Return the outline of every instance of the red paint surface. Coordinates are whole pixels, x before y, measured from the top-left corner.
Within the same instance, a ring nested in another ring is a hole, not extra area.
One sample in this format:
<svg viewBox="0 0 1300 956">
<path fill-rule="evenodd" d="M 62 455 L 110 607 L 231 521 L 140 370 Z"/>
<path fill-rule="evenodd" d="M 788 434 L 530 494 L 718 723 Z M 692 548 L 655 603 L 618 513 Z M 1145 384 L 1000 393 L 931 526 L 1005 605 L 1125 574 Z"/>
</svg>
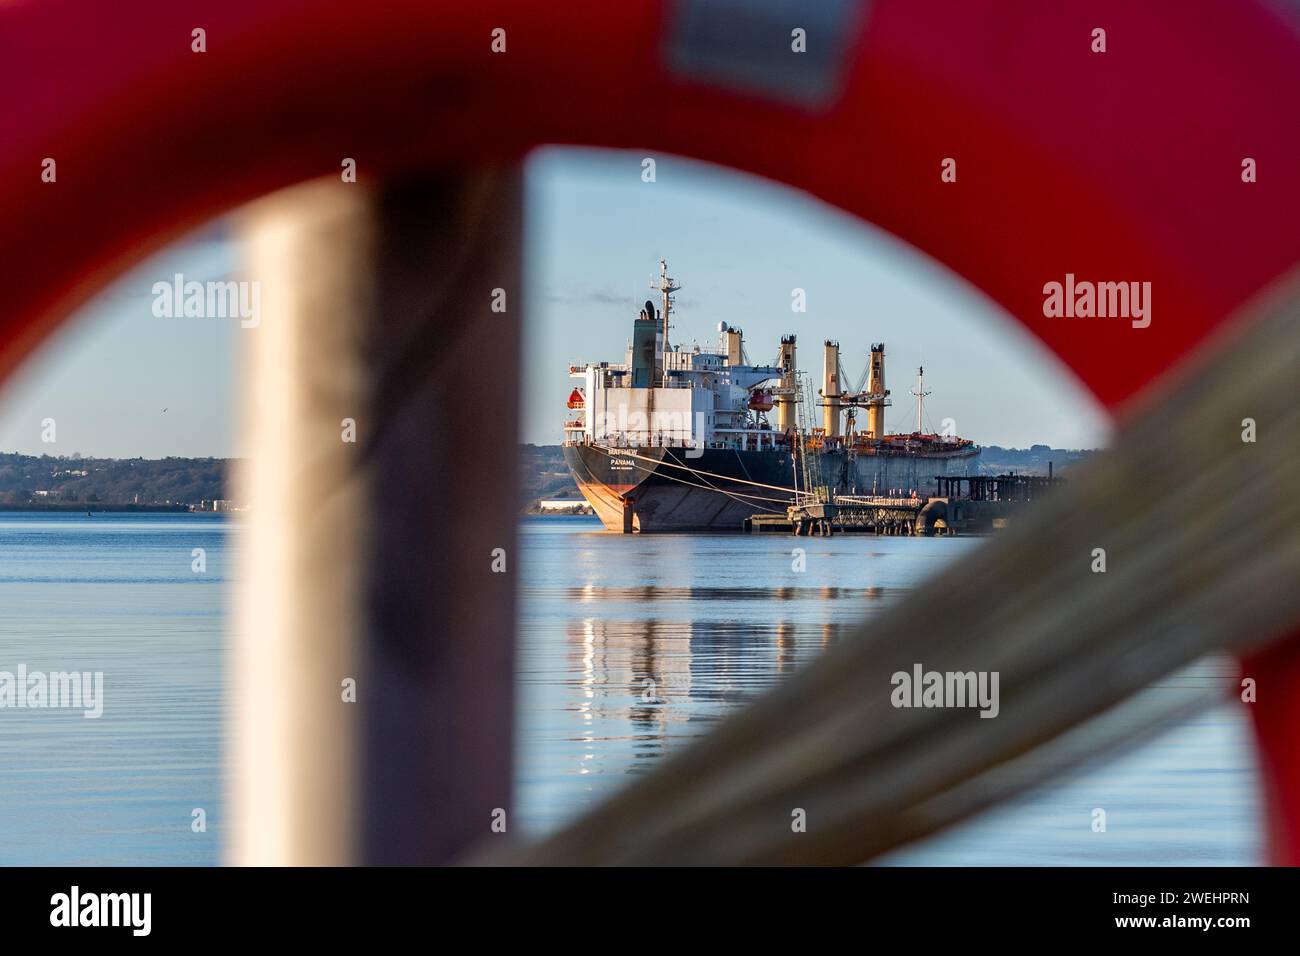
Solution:
<svg viewBox="0 0 1300 956">
<path fill-rule="evenodd" d="M 841 95 L 829 109 L 813 113 L 687 83 L 666 74 L 659 52 L 666 5 L 656 0 L 452 4 L 426 0 L 232 0 L 203 4 L 140 0 L 127 4 L 18 0 L 0 6 L 0 117 L 0 248 L 6 303 L 0 318 L 0 375 L 4 375 L 78 302 L 139 256 L 227 208 L 308 177 L 338 174 L 343 157 L 356 158 L 362 180 L 409 168 L 515 158 L 540 142 L 561 142 L 678 152 L 792 183 L 898 235 L 965 276 L 1042 339 L 1113 410 L 1166 370 L 1255 292 L 1300 262 L 1300 40 L 1284 6 L 1253 0 L 1059 3 L 872 2 Z M 1300 707 L 1260 693 L 1259 715 L 1279 861 L 1300 862 L 1300 767 L 1286 741 Z M 1082 279 L 1151 281 L 1153 324 L 1140 332 L 1122 321 L 1044 319 L 1042 285 L 1069 272 Z M 1296 654 L 1278 652 L 1249 664 L 1272 685 L 1300 685 Z M 490 53 L 490 30 L 507 28 L 507 54 Z M 940 183 L 942 158 L 957 159 L 958 183 Z M 208 53 L 191 53 L 190 30 L 206 28 Z M 39 180 L 44 156 L 58 160 L 58 183 Z M 1259 182 L 1241 183 L 1241 160 L 1257 160 Z M 1107 29 L 1108 53 L 1089 50 L 1094 27 Z"/>
</svg>

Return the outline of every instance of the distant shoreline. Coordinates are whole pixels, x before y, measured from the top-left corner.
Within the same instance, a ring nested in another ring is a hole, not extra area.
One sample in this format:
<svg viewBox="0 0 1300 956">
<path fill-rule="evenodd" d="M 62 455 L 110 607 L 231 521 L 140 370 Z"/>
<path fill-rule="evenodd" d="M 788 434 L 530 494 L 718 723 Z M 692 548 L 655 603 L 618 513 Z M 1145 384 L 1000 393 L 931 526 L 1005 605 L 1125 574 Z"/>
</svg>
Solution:
<svg viewBox="0 0 1300 956">
<path fill-rule="evenodd" d="M 211 514 L 217 512 L 200 512 L 192 511 L 190 506 L 181 504 L 119 504 L 59 502 L 55 503 L 44 503 L 0 504 L 0 512 L 39 512 L 86 513 L 162 513 Z"/>
<path fill-rule="evenodd" d="M 209 508 L 225 511 L 242 502 L 232 501 L 230 474 L 237 460 L 212 458 L 116 459 L 0 453 L 0 510 L 22 513 L 210 513 Z M 545 511 L 540 502 L 573 501 L 572 510 L 588 509 L 566 461 L 562 445 L 520 445 L 517 514 L 539 515 Z M 983 445 L 980 473 L 1046 474 L 1053 465 L 1058 476 L 1094 454 L 1090 450 L 1058 449 L 1039 444 L 1022 450 Z"/>
</svg>

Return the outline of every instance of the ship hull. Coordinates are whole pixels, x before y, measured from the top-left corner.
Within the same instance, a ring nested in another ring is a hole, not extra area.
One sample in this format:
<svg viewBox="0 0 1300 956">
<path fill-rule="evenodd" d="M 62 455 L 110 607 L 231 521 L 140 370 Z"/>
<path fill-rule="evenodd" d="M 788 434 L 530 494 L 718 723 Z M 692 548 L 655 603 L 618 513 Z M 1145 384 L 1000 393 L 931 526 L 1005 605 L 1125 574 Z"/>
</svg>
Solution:
<svg viewBox="0 0 1300 956">
<path fill-rule="evenodd" d="M 795 470 L 789 449 L 750 450 L 661 448 L 613 449 L 595 445 L 574 444 L 564 446 L 565 458 L 579 489 L 609 531 L 653 533 L 735 532 L 743 530 L 745 519 L 756 514 L 783 513 L 793 497 Z M 847 454 L 842 451 L 829 451 L 821 456 L 822 480 L 838 494 L 875 494 L 906 493 L 933 494 L 935 476 L 975 473 L 979 449 L 967 447 L 955 451 L 912 454 Z"/>
</svg>

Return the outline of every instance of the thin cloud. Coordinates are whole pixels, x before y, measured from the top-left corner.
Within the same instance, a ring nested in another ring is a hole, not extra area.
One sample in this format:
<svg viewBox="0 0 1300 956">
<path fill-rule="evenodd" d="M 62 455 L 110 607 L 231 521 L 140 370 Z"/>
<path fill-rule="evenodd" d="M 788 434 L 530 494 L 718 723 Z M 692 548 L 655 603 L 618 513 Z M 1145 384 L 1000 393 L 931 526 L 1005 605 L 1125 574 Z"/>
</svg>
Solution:
<svg viewBox="0 0 1300 956">
<path fill-rule="evenodd" d="M 608 286 L 603 288 L 592 288 L 561 293 L 557 292 L 550 292 L 545 297 L 547 302 L 568 305 L 593 304 L 608 305 L 632 306 L 638 304 L 634 298 L 624 293 L 620 293 Z"/>
</svg>

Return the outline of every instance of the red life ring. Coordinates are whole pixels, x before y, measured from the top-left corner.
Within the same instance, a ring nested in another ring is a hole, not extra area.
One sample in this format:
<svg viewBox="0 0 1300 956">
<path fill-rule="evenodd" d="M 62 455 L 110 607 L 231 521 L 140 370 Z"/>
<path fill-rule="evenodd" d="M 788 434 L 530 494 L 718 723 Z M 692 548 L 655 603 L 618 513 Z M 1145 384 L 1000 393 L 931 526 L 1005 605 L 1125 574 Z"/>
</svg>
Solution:
<svg viewBox="0 0 1300 956">
<path fill-rule="evenodd" d="M 541 142 L 560 142 L 681 153 L 789 183 L 897 234 L 969 279 L 1048 345 L 1113 409 L 1176 361 L 1250 296 L 1300 262 L 1300 123 L 1300 39 L 1285 7 L 1258 0 L 1064 4 L 828 0 L 823 4 L 635 0 L 489 4 L 376 0 L 361 7 L 343 0 L 229 0 L 205 6 L 151 0 L 116 5 L 20 0 L 0 7 L 0 101 L 7 134 L 0 146 L 0 256 L 7 282 L 0 322 L 0 377 L 6 374 L 75 304 L 134 259 L 223 210 L 294 182 L 339 171 L 343 158 L 355 158 L 361 178 L 432 164 L 475 164 L 516 157 Z M 1275 849 L 1279 859 L 1300 863 L 1300 765 L 1283 743 L 1300 727 L 1300 653 L 1295 644 L 1267 660 L 1275 704 L 1261 730 L 1269 791 L 1283 796 Z M 1044 319 L 1043 285 L 1069 274 L 1096 281 L 1150 281 L 1155 294 L 1150 327 Z M 205 30 L 206 52 L 192 50 L 195 29 Z M 955 183 L 940 178 L 948 159 L 955 160 Z M 1105 30 L 1105 52 L 1095 52 L 1095 30 Z M 51 159 L 56 180 L 42 180 Z"/>
</svg>

